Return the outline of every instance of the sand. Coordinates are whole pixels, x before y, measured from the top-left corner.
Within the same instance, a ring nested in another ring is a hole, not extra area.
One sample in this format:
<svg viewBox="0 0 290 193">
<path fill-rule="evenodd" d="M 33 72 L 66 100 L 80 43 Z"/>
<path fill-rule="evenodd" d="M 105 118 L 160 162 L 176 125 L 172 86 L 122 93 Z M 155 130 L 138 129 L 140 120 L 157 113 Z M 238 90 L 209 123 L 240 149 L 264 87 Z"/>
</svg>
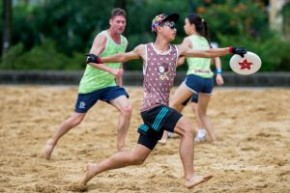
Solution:
<svg viewBox="0 0 290 193">
<path fill-rule="evenodd" d="M 134 166 L 106 172 L 94 178 L 89 182 L 87 191 L 93 193 L 105 192 L 110 193 L 145 193 L 154 192 L 167 193 L 171 192 L 178 193 L 192 192 L 201 193 L 254 193 L 258 192 L 271 193 L 290 193 L 290 89 L 282 88 L 262 88 L 258 89 L 236 88 L 215 88 L 208 112 L 215 126 L 220 141 L 215 144 L 207 143 L 195 144 L 195 158 L 194 163 L 197 174 L 210 174 L 214 176 L 211 180 L 190 190 L 186 189 L 183 185 L 183 172 L 181 162 L 179 158 L 178 149 L 180 139 L 176 135 L 170 138 L 166 146 L 159 144 L 143 165 L 139 166 Z M 83 123 L 71 131 L 61 139 L 52 156 L 51 160 L 45 160 L 38 157 L 43 145 L 60 123 L 72 113 L 76 97 L 77 86 L 2 86 L 0 88 L 0 115 L 0 145 L 1 149 L 0 170 L 0 192 L 19 193 L 37 192 L 48 193 L 71 192 L 66 190 L 71 184 L 79 180 L 83 173 L 83 168 L 87 162 L 98 162 L 116 152 L 116 128 L 118 113 L 114 108 L 102 102 L 95 105 L 87 115 Z M 138 87 L 127 87 L 134 108 L 132 120 L 127 139 L 128 148 L 133 149 L 138 135 L 136 129 L 141 121 L 139 114 L 139 107 L 142 96 L 142 89 Z M 182 112 L 195 124 L 193 114 L 189 106 Z"/>
</svg>

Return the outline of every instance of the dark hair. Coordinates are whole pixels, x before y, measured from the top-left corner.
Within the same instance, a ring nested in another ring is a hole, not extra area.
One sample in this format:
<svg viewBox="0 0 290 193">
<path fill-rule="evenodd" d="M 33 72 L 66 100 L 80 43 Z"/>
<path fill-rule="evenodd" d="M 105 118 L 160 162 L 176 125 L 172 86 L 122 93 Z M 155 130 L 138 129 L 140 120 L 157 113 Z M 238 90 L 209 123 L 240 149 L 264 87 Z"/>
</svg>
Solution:
<svg viewBox="0 0 290 193">
<path fill-rule="evenodd" d="M 201 35 L 204 36 L 210 43 L 210 38 L 209 36 L 207 22 L 199 16 L 197 14 L 193 13 L 187 16 L 187 17 L 189 21 L 190 24 L 194 24 L 197 32 Z"/>
<path fill-rule="evenodd" d="M 120 8 L 114 8 L 111 12 L 111 18 L 113 18 L 117 16 L 122 16 L 126 17 L 126 11 Z"/>
</svg>

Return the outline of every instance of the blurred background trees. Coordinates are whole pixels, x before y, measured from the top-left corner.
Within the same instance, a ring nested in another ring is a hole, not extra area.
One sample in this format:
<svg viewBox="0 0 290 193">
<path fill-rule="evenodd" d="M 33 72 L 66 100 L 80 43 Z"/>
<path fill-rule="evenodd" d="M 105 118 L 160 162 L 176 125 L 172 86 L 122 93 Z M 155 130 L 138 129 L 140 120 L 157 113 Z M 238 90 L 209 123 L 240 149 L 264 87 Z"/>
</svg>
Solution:
<svg viewBox="0 0 290 193">
<path fill-rule="evenodd" d="M 181 14 L 181 20 L 177 23 L 178 35 L 174 43 L 180 43 L 185 35 L 183 28 L 183 19 L 191 12 L 195 12 L 201 15 L 208 23 L 210 29 L 211 41 L 217 42 L 220 47 L 231 45 L 246 47 L 261 56 L 263 63 L 261 71 L 290 71 L 290 45 L 289 16 L 290 10 L 289 1 L 285 0 L 282 7 L 275 14 L 278 18 L 282 18 L 281 30 L 273 29 L 269 23 L 271 18 L 270 11 L 273 7 L 268 0 L 172 0 L 108 0 L 104 1 L 88 0 L 84 1 L 80 0 L 69 1 L 65 0 L 3 0 L 0 2 L 2 19 L 0 23 L 1 29 L 1 58 L 0 69 L 35 70 L 82 70 L 85 66 L 85 60 L 84 53 L 88 52 L 96 34 L 109 27 L 108 21 L 110 16 L 111 9 L 115 7 L 123 7 L 127 12 L 127 27 L 124 34 L 129 40 L 129 50 L 133 49 L 137 44 L 153 41 L 154 37 L 150 30 L 150 22 L 156 14 L 164 12 L 166 13 L 177 12 Z M 140 61 L 133 61 L 126 65 L 126 69 L 131 70 L 141 69 Z M 222 58 L 225 70 L 229 69 L 228 64 L 230 56 Z M 186 69 L 185 65 L 181 70 Z"/>
</svg>

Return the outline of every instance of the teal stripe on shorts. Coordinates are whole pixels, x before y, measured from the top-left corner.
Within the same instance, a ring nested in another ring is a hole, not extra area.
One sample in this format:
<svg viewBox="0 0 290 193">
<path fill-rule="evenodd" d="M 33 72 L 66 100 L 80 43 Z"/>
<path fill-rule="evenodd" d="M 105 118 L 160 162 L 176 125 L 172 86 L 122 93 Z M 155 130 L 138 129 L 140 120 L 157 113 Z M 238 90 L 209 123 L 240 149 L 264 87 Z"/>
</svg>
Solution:
<svg viewBox="0 0 290 193">
<path fill-rule="evenodd" d="M 164 106 L 158 114 L 155 120 L 154 121 L 153 125 L 152 123 L 152 128 L 157 131 L 159 131 L 161 122 L 166 115 L 169 110 L 166 108 Z"/>
</svg>

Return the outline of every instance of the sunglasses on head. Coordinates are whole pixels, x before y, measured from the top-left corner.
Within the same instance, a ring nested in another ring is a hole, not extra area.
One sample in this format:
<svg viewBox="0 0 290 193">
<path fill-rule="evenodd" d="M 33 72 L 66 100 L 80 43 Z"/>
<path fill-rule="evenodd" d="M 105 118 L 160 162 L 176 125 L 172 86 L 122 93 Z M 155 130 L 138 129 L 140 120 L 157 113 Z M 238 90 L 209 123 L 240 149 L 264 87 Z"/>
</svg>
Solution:
<svg viewBox="0 0 290 193">
<path fill-rule="evenodd" d="M 170 22 L 166 22 L 161 26 L 166 26 L 170 28 L 171 29 L 176 29 L 176 24 L 172 21 Z"/>
</svg>

